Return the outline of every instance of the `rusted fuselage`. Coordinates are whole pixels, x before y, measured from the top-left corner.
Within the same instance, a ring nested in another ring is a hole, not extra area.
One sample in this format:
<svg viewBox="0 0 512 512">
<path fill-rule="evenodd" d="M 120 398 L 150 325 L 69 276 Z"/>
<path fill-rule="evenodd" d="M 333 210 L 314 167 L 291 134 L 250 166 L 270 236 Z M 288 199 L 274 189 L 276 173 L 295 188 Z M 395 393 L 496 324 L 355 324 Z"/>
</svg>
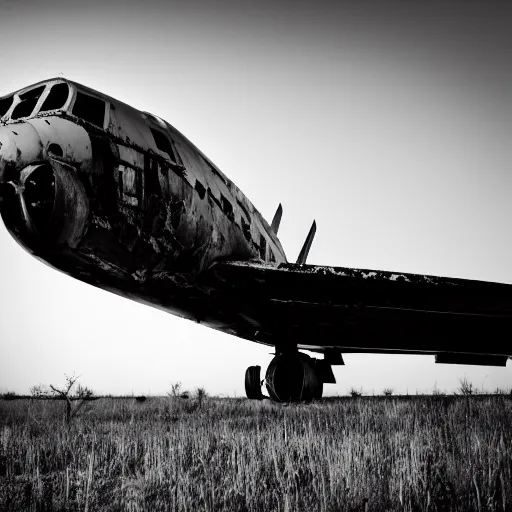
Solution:
<svg viewBox="0 0 512 512">
<path fill-rule="evenodd" d="M 165 121 L 68 80 L 54 79 L 36 84 L 0 99 L 0 162 L 1 212 L 8 230 L 26 249 L 52 266 L 78 279 L 125 296 L 216 327 L 227 321 L 218 316 L 207 288 L 196 286 L 198 276 L 215 262 L 228 259 L 283 263 L 286 258 L 280 243 L 268 224 L 238 188 L 185 137 Z"/>
<path fill-rule="evenodd" d="M 165 121 L 68 80 L 56 79 L 36 84 L 0 99 L 0 212 L 9 231 L 19 243 L 42 261 L 80 280 L 239 337 L 276 347 L 276 353 L 294 353 L 300 348 L 323 352 L 333 365 L 341 362 L 341 352 L 429 353 L 439 355 L 439 361 L 503 365 L 512 353 L 505 336 L 512 328 L 512 294 L 510 285 L 359 269 L 303 265 L 312 239 L 309 235 L 297 264 L 288 264 L 276 234 L 280 217 L 279 209 L 271 228 L 238 188 L 207 159 L 191 142 Z"/>
</svg>

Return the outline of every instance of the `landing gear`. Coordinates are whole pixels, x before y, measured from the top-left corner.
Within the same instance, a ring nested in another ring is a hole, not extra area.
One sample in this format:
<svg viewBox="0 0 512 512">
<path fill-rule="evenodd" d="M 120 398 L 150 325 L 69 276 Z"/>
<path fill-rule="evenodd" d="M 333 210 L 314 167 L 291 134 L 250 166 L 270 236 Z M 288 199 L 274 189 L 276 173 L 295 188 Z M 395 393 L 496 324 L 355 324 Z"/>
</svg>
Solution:
<svg viewBox="0 0 512 512">
<path fill-rule="evenodd" d="M 305 354 L 295 351 L 288 351 L 277 354 L 271 362 L 266 372 L 265 381 L 266 387 L 271 399 L 278 402 L 292 402 L 309 401 L 323 397 L 323 382 L 335 382 L 331 367 L 325 361 L 314 359 Z M 261 389 L 260 374 L 261 366 L 251 366 L 246 370 L 245 381 L 246 394 L 249 399 L 264 399 Z"/>
</svg>

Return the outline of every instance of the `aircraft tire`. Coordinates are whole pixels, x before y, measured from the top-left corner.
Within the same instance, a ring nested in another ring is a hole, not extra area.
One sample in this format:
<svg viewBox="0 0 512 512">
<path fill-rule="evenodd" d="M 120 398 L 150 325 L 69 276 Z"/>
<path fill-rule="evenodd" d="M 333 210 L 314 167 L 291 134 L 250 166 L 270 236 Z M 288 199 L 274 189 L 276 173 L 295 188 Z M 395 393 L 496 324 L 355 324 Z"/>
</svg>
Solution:
<svg viewBox="0 0 512 512">
<path fill-rule="evenodd" d="M 245 389 L 247 398 L 252 399 L 260 400 L 264 398 L 264 397 L 261 391 L 260 374 L 261 370 L 261 366 L 251 366 L 247 368 L 245 375 Z"/>
</svg>

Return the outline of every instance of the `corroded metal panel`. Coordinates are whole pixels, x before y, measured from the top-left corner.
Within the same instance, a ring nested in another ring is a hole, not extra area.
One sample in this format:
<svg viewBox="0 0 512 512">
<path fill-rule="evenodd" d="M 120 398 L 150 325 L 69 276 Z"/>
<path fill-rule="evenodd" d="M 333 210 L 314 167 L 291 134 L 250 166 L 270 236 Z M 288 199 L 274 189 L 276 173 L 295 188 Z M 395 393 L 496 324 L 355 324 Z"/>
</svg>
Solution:
<svg viewBox="0 0 512 512">
<path fill-rule="evenodd" d="M 87 132 L 84 128 L 69 120 L 56 116 L 45 116 L 47 117 L 37 118 L 27 120 L 27 124 L 31 125 L 35 130 L 41 142 L 42 150 L 42 157 L 45 159 L 56 156 L 51 151 L 51 145 L 58 145 L 61 149 L 63 153 L 58 156 L 68 163 L 81 170 L 90 170 L 92 163 L 92 151 L 90 139 Z M 29 157 L 33 162 L 33 156 Z"/>
<path fill-rule="evenodd" d="M 19 169 L 38 161 L 42 159 L 43 149 L 40 136 L 35 128 L 28 123 L 22 122 L 11 126 L 0 127 L 0 180 L 7 182 L 11 180 L 17 173 Z"/>
<path fill-rule="evenodd" d="M 121 102 L 116 101 L 114 102 L 110 101 L 109 122 L 107 131 L 121 140 L 128 143 L 144 148 L 149 148 L 154 146 L 153 138 L 147 126 L 136 110 Z"/>
<path fill-rule="evenodd" d="M 202 167 L 207 174 L 218 183 L 224 183 L 229 191 L 229 198 L 232 202 L 233 208 L 235 212 L 235 221 L 245 235 L 246 239 L 254 251 L 254 259 L 261 259 L 260 244 L 261 236 L 264 236 L 269 251 L 266 251 L 265 260 L 280 263 L 286 262 L 286 257 L 283 249 L 276 235 L 269 225 L 254 206 L 236 185 L 227 178 L 199 149 L 184 136 L 172 126 L 168 124 L 169 129 L 175 139 L 178 148 L 187 148 L 187 152 L 194 155 L 193 160 L 201 160 L 207 163 L 208 167 Z M 213 196 L 219 201 L 219 196 L 214 191 Z M 195 172 L 193 163 L 191 162 L 191 172 Z M 201 177 L 196 175 L 197 179 L 201 182 Z M 201 167 L 196 170 L 200 175 Z"/>
</svg>

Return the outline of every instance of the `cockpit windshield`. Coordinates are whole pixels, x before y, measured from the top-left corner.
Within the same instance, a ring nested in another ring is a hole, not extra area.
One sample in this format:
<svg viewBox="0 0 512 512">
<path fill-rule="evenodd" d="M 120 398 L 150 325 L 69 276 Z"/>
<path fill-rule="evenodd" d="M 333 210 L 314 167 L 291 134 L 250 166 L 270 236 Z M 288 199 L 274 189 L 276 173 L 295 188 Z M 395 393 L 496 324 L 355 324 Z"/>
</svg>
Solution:
<svg viewBox="0 0 512 512">
<path fill-rule="evenodd" d="M 4 116 L 8 111 L 10 108 L 12 104 L 13 99 L 13 95 L 12 95 L 5 98 L 0 99 L 0 118 Z"/>
<path fill-rule="evenodd" d="M 14 99 L 14 107 L 9 117 L 11 121 L 23 118 L 32 117 L 40 113 L 63 109 L 68 101 L 70 93 L 70 88 L 68 84 L 63 82 L 50 85 L 45 84 L 33 88 L 21 93 L 11 95 L 5 98 L 0 99 L 0 118 L 6 115 L 11 108 Z M 42 96 L 44 100 L 39 110 L 35 110 Z"/>
<path fill-rule="evenodd" d="M 65 105 L 68 99 L 70 90 L 68 84 L 64 83 L 58 83 L 53 85 L 42 105 L 39 112 L 46 112 L 48 111 L 62 109 Z"/>
<path fill-rule="evenodd" d="M 20 102 L 16 106 L 11 114 L 11 120 L 16 120 L 21 118 L 30 116 L 32 113 L 40 97 L 46 86 L 42 85 L 19 95 Z"/>
</svg>

